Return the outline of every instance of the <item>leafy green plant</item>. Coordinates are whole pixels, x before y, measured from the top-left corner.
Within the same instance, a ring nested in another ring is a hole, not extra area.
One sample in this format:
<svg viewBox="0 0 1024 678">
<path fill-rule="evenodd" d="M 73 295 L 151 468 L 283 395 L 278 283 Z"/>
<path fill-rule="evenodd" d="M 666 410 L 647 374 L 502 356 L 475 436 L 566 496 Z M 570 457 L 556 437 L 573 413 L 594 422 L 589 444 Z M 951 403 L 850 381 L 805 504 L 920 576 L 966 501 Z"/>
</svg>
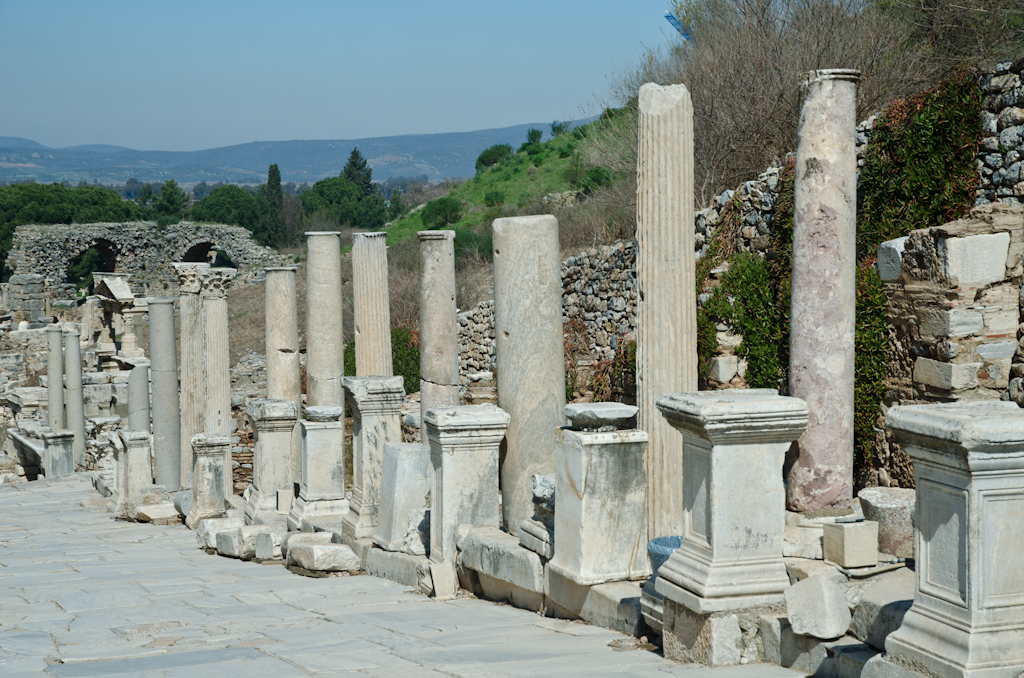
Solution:
<svg viewBox="0 0 1024 678">
<path fill-rule="evenodd" d="M 487 168 L 503 160 L 512 154 L 512 147 L 508 144 L 496 144 L 484 150 L 477 158 L 475 167 L 478 173 L 482 170 Z"/>
<path fill-rule="evenodd" d="M 533 144 L 537 144 L 541 141 L 543 134 L 541 130 L 534 128 L 530 128 L 527 132 L 527 138 L 529 143 Z"/>
<path fill-rule="evenodd" d="M 554 139 L 558 137 L 572 129 L 572 123 L 564 121 L 555 120 L 551 123 L 550 128 L 551 135 Z"/>
<path fill-rule="evenodd" d="M 463 211 L 460 201 L 456 198 L 449 196 L 445 196 L 428 202 L 420 213 L 423 224 L 429 229 L 440 228 L 454 223 L 462 217 Z"/>
<path fill-rule="evenodd" d="M 404 378 L 405 389 L 408 394 L 420 390 L 420 336 L 419 331 L 404 327 L 398 327 L 391 331 L 393 374 Z"/>
<path fill-rule="evenodd" d="M 484 193 L 484 199 L 485 205 L 489 207 L 493 207 L 498 205 L 502 205 L 505 201 L 505 192 L 498 190 L 494 190 Z"/>
</svg>

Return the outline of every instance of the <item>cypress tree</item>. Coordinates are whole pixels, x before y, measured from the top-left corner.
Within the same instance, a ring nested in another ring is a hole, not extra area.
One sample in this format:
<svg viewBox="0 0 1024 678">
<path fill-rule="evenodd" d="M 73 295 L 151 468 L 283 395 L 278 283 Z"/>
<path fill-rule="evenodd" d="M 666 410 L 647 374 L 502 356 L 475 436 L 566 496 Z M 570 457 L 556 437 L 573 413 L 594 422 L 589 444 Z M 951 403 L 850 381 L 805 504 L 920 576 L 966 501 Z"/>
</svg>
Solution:
<svg viewBox="0 0 1024 678">
<path fill-rule="evenodd" d="M 264 237 L 267 244 L 276 247 L 283 245 L 286 238 L 286 226 L 281 185 L 281 177 L 277 164 L 270 164 L 268 171 L 268 178 L 266 191 L 268 210 L 266 231 Z"/>
<path fill-rule="evenodd" d="M 372 183 L 372 170 L 357 148 L 353 149 L 343 170 L 342 175 L 358 187 L 364 196 L 368 196 L 375 192 L 375 188 Z"/>
</svg>

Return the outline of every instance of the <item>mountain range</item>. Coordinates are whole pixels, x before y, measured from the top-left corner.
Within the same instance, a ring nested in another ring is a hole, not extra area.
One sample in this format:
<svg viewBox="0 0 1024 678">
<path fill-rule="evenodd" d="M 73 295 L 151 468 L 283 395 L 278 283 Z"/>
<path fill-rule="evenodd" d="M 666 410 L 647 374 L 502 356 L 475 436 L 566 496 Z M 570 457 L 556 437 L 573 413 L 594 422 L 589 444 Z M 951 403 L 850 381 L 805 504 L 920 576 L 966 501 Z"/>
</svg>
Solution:
<svg viewBox="0 0 1024 678">
<path fill-rule="evenodd" d="M 339 174 L 353 148 L 357 146 L 372 168 L 375 181 L 393 177 L 426 175 L 431 180 L 474 176 L 477 155 L 494 144 L 507 143 L 515 148 L 526 141 L 527 129 L 548 130 L 548 124 L 534 123 L 508 127 L 467 132 L 405 135 L 344 140 L 305 140 L 256 142 L 196 151 L 142 151 L 112 145 L 85 145 L 62 148 L 50 148 L 29 139 L 0 136 L 0 182 L 35 181 L 41 183 L 55 182 L 121 184 L 133 177 L 141 182 L 161 182 L 171 178 L 182 184 L 199 182 L 260 183 L 265 182 L 268 165 L 277 163 L 284 181 L 311 182 Z"/>
</svg>

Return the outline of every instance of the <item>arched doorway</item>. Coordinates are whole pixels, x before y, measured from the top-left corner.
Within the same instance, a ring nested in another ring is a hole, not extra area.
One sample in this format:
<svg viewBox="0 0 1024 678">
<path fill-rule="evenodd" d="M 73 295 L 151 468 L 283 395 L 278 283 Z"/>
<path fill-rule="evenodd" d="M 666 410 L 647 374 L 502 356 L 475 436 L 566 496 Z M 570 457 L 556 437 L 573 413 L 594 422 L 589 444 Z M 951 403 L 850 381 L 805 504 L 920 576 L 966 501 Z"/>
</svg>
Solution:
<svg viewBox="0 0 1024 678">
<path fill-rule="evenodd" d="M 116 255 L 112 243 L 105 240 L 98 240 L 69 261 L 66 272 L 66 282 L 75 285 L 80 290 L 86 290 L 88 295 L 92 293 L 95 283 L 93 274 L 99 272 L 114 272 L 116 268 Z"/>
<path fill-rule="evenodd" d="M 182 257 L 182 262 L 203 262 L 208 263 L 213 267 L 226 267 L 237 268 L 236 265 L 224 251 L 216 247 L 215 243 L 209 242 L 204 242 L 191 246 Z"/>
</svg>

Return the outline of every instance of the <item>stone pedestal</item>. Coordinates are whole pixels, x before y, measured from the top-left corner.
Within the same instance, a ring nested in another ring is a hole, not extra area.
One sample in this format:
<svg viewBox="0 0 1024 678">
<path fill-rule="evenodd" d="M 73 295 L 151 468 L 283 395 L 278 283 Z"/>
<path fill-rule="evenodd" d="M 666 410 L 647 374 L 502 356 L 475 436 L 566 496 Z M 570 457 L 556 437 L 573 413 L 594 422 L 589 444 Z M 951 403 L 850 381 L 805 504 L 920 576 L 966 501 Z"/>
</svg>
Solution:
<svg viewBox="0 0 1024 678">
<path fill-rule="evenodd" d="M 61 326 L 51 325 L 46 328 L 47 348 L 47 413 L 48 427 L 53 431 L 65 429 L 64 404 L 64 383 L 63 376 L 64 360 L 62 347 L 63 343 L 63 332 Z"/>
<path fill-rule="evenodd" d="M 390 319 L 386 241 L 386 232 L 353 233 L 353 249 L 352 253 L 355 351 L 356 376 L 393 376 L 390 330 Z"/>
<path fill-rule="evenodd" d="M 454 253 L 455 231 L 420 231 L 419 235 L 421 260 L 420 301 L 420 392 L 421 440 L 426 440 L 425 414 L 430 408 L 460 406 L 459 360 Z"/>
<path fill-rule="evenodd" d="M 481 527 L 498 527 L 500 522 L 499 507 L 498 469 L 499 447 L 510 421 L 509 414 L 492 405 L 475 405 L 433 409 L 427 412 L 426 419 L 433 474 L 430 525 L 430 561 L 454 565 L 457 552 L 457 539 L 460 526 Z"/>
<path fill-rule="evenodd" d="M 142 358 L 145 354 L 144 350 L 140 347 L 136 333 L 136 327 L 147 312 L 145 298 L 136 298 L 132 304 L 123 307 L 121 315 L 123 322 L 124 329 L 121 340 L 121 348 L 118 354 L 128 358 Z"/>
<path fill-rule="evenodd" d="M 665 393 L 697 391 L 697 352 L 694 229 L 679 225 L 694 223 L 693 171 L 693 110 L 689 92 L 682 84 L 665 87 L 645 83 L 639 93 L 637 192 L 637 331 L 636 370 L 638 428 L 649 434 L 645 463 L 647 471 L 648 538 L 683 533 L 681 437 L 657 412 L 656 401 Z"/>
<path fill-rule="evenodd" d="M 306 340 L 307 346 L 306 373 L 307 405 L 344 406 L 344 395 L 341 381 L 344 373 L 344 337 L 342 313 L 342 288 L 340 243 L 339 232 L 310 232 L 306 234 L 307 250 L 307 288 L 306 292 L 307 310 Z"/>
<path fill-rule="evenodd" d="M 885 422 L 914 462 L 916 494 L 916 588 L 913 605 L 905 615 L 901 626 L 886 639 L 887 660 L 908 666 L 920 665 L 943 678 L 1012 678 L 1024 671 L 1024 581 L 1018 559 L 1024 538 L 1024 413 L 1012 402 L 958 403 L 893 407 Z"/>
<path fill-rule="evenodd" d="M 73 447 L 74 441 L 74 433 L 69 430 L 61 430 L 55 431 L 45 430 L 40 433 L 44 443 L 44 461 L 46 479 L 54 479 L 66 477 L 73 475 L 75 471 L 75 467 Z"/>
<path fill-rule="evenodd" d="M 125 430 L 121 429 L 118 433 L 124 446 L 122 471 L 123 475 L 123 491 L 122 506 L 126 501 L 136 507 L 140 502 L 143 496 L 149 492 L 153 485 L 153 479 L 150 448 L 150 437 L 148 432 Z"/>
<path fill-rule="evenodd" d="M 178 364 L 175 332 L 174 311 L 175 297 L 153 298 L 148 303 L 150 323 L 149 341 L 152 396 L 152 415 L 154 458 L 154 471 L 157 484 L 164 486 L 168 492 L 177 492 L 181 487 L 182 459 Z"/>
<path fill-rule="evenodd" d="M 187 528 L 196 529 L 200 520 L 221 517 L 225 512 L 224 476 L 230 474 L 231 469 L 224 466 L 225 456 L 230 454 L 230 436 L 222 434 L 212 434 L 200 433 L 191 439 L 194 465 L 191 476 L 194 480 L 192 485 L 193 495 L 192 504 L 185 521 Z"/>
<path fill-rule="evenodd" d="M 384 443 L 402 441 L 400 410 L 404 400 L 403 377 L 345 377 L 343 381 L 346 397 L 351 408 L 353 421 L 353 487 L 349 510 L 344 519 L 343 532 L 348 539 L 365 539 L 372 538 L 377 524 L 383 451 Z"/>
<path fill-rule="evenodd" d="M 66 419 L 66 425 L 73 434 L 73 469 L 85 465 L 85 413 L 83 391 L 80 337 L 77 331 L 73 330 L 64 335 L 64 340 Z"/>
<path fill-rule="evenodd" d="M 182 489 L 192 488 L 193 452 L 191 441 L 194 436 L 204 432 L 206 420 L 206 382 L 203 358 L 206 344 L 201 289 L 200 270 L 209 268 L 209 264 L 177 263 L 174 266 L 179 280 L 181 336 L 180 392 L 180 421 L 181 465 L 180 484 Z"/>
<path fill-rule="evenodd" d="M 150 397 L 149 360 L 138 360 L 129 373 L 127 390 L 128 396 L 128 429 L 132 431 L 140 431 L 149 434 L 150 430 Z"/>
<path fill-rule="evenodd" d="M 384 444 L 381 483 L 381 498 L 377 526 L 373 539 L 374 543 L 388 551 L 404 551 L 411 531 L 418 531 L 418 520 L 430 504 L 431 466 L 429 445 L 416 443 L 396 443 Z"/>
<path fill-rule="evenodd" d="M 308 519 L 339 518 L 348 512 L 349 503 L 345 498 L 345 468 L 343 407 L 310 406 L 306 408 L 306 420 L 300 420 L 302 449 L 302 469 L 298 495 L 292 504 L 288 517 L 288 530 L 303 530 L 303 521 Z"/>
<path fill-rule="evenodd" d="M 271 399 L 283 399 L 292 401 L 301 409 L 301 393 L 296 284 L 296 267 L 272 267 L 266 269 L 265 296 L 265 335 L 267 378 L 267 397 Z M 297 422 L 292 434 L 290 453 L 290 470 L 292 482 L 298 484 L 302 475 L 302 435 Z"/>
<path fill-rule="evenodd" d="M 560 443 L 556 450 L 555 533 L 556 547 L 549 568 L 580 585 L 595 585 L 611 581 L 643 579 L 650 575 L 646 549 L 646 476 L 643 463 L 648 434 L 638 430 L 619 430 L 603 432 L 579 431 L 563 428 L 558 430 Z"/>
<path fill-rule="evenodd" d="M 205 350 L 206 415 L 204 433 L 232 434 L 233 427 L 231 409 L 230 353 L 229 349 L 227 291 L 237 270 L 229 268 L 213 268 L 200 270 L 204 322 Z M 230 445 L 225 453 L 224 495 L 228 496 L 234 494 Z"/>
<path fill-rule="evenodd" d="M 291 479 L 290 456 L 291 434 L 298 417 L 298 406 L 290 400 L 256 399 L 247 404 L 246 412 L 254 431 L 255 443 L 253 465 L 253 480 L 245 506 L 245 520 L 247 524 L 267 524 L 284 521 L 294 490 Z M 284 492 L 289 499 L 289 505 L 285 507 L 279 507 L 278 492 Z"/>
<path fill-rule="evenodd" d="M 521 522 L 532 517 L 531 475 L 553 473 L 556 442 L 555 431 L 565 423 L 562 413 L 565 401 L 564 353 L 561 298 L 561 267 L 557 221 L 552 215 L 496 219 L 493 223 L 494 306 L 496 341 L 495 349 L 498 377 L 497 392 L 498 404 L 511 418 L 503 450 L 500 473 L 503 518 L 509 532 L 518 537 Z"/>
<path fill-rule="evenodd" d="M 807 428 L 807 405 L 798 399 L 778 396 L 775 390 L 729 390 L 664 395 L 657 403 L 666 420 L 682 434 L 683 519 L 682 546 L 659 568 L 656 589 L 667 601 L 674 601 L 698 615 L 781 603 L 790 581 L 783 560 L 785 518 L 784 493 L 781 471 L 787 448 Z"/>
<path fill-rule="evenodd" d="M 857 181 L 855 145 L 857 70 L 825 70 L 805 73 L 797 140 L 792 266 L 790 357 L 790 394 L 806 401 L 810 412 L 808 427 L 787 462 L 787 506 L 793 511 L 805 511 L 831 506 L 849 506 L 852 499 L 855 336 L 856 217 Z"/>
</svg>

